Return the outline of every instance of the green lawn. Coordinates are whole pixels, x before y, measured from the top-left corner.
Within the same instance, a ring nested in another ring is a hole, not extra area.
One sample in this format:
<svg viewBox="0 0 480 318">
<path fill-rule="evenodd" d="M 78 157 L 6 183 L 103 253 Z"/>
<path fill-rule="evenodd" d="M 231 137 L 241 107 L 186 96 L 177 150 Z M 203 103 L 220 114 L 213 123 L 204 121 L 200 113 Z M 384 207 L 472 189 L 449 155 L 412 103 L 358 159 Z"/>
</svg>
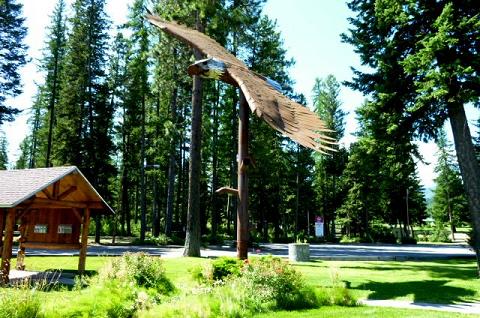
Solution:
<svg viewBox="0 0 480 318">
<path fill-rule="evenodd" d="M 474 260 L 442 260 L 440 261 L 407 262 L 383 261 L 319 261 L 294 264 L 295 268 L 302 272 L 307 282 L 314 286 L 331 286 L 333 276 L 338 281 L 345 283 L 358 298 L 369 299 L 391 299 L 450 304 L 455 302 L 480 301 L 480 279 L 475 277 L 476 267 Z M 354 317 L 360 316 L 379 317 L 470 317 L 467 315 L 457 315 L 450 313 L 432 312 L 420 310 L 412 310 L 366 307 L 345 308 L 339 307 L 325 307 L 319 309 L 295 312 L 278 312 L 262 315 L 257 317 Z M 193 266 L 210 261 L 204 258 L 176 258 L 172 259 L 163 259 L 167 275 L 179 289 L 187 289 L 193 285 L 189 271 Z M 67 270 L 76 270 L 78 257 L 26 257 L 27 269 L 32 270 L 60 269 Z M 86 269 L 95 272 L 107 261 L 109 257 L 87 257 Z M 72 295 L 68 291 L 47 292 L 46 297 L 56 303 L 60 300 L 65 304 Z"/>
<path fill-rule="evenodd" d="M 339 307 L 334 306 L 330 307 L 324 307 L 317 309 L 293 312 L 289 311 L 278 311 L 265 314 L 260 314 L 253 316 L 256 318 L 316 318 L 320 317 L 325 318 L 329 317 L 342 318 L 364 317 L 373 318 L 437 318 L 471 318 L 478 317 L 478 315 L 469 315 L 456 313 L 435 311 L 408 309 L 385 308 L 377 307 Z"/>
<path fill-rule="evenodd" d="M 318 286 L 328 286 L 331 281 L 331 275 L 338 275 L 340 280 L 345 282 L 349 288 L 354 289 L 356 297 L 371 299 L 387 299 L 408 300 L 420 302 L 443 303 L 447 304 L 457 302 L 480 301 L 480 280 L 476 276 L 476 265 L 474 260 L 440 260 L 436 261 L 408 261 L 404 262 L 388 261 L 323 261 L 304 263 L 294 265 L 303 273 L 310 284 Z"/>
</svg>

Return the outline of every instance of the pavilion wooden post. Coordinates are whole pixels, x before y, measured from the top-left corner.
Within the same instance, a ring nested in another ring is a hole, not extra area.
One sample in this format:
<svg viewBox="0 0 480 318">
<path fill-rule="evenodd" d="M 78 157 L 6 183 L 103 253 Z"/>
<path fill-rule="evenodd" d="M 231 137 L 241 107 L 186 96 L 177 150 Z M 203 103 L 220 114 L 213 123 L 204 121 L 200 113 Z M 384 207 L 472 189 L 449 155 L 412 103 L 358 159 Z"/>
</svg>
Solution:
<svg viewBox="0 0 480 318">
<path fill-rule="evenodd" d="M 9 280 L 10 262 L 11 257 L 12 253 L 12 247 L 14 230 L 15 222 L 15 216 L 16 212 L 15 209 L 9 209 L 7 213 L 5 224 L 5 233 L 4 242 L 2 250 L 1 269 L 1 275 L 0 282 L 3 286 L 3 284 L 8 284 Z"/>
<path fill-rule="evenodd" d="M 250 162 L 248 154 L 248 136 L 249 132 L 248 128 L 249 114 L 249 106 L 242 91 L 240 90 L 239 107 L 239 123 L 238 146 L 238 194 L 237 217 L 237 257 L 240 259 L 247 259 L 248 257 L 249 224 L 248 211 L 248 180 L 247 169 Z"/>
<path fill-rule="evenodd" d="M 1 254 L 3 243 L 3 236 L 4 226 L 5 212 L 4 214 L 5 209 L 0 209 L 0 256 Z"/>
<path fill-rule="evenodd" d="M 84 273 L 85 269 L 86 258 L 88 241 L 88 237 L 90 218 L 90 209 L 88 206 L 84 211 L 83 222 L 82 226 L 81 239 L 81 246 L 79 254 L 78 272 L 82 274 Z"/>
<path fill-rule="evenodd" d="M 17 251 L 17 256 L 16 269 L 19 270 L 25 270 L 25 247 L 24 243 L 26 240 L 25 229 L 26 225 L 23 221 L 21 217 L 19 217 L 20 219 L 20 224 L 19 229 L 20 233 L 20 237 L 18 241 L 19 243 L 19 247 Z M 25 212 L 24 210 L 23 213 Z"/>
</svg>

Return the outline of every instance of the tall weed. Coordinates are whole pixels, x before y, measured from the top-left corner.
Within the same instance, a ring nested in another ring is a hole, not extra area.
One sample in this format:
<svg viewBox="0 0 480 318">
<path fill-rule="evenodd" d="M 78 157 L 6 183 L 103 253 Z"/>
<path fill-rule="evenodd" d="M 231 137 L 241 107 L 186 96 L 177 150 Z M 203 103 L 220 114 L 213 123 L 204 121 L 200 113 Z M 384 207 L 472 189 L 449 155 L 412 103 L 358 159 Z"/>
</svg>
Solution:
<svg viewBox="0 0 480 318">
<path fill-rule="evenodd" d="M 46 313 L 47 318 L 66 317 L 87 317 L 122 318 L 133 317 L 137 312 L 148 309 L 162 300 L 165 296 L 174 290 L 173 284 L 167 279 L 161 260 L 157 257 L 152 257 L 142 253 L 127 253 L 120 257 L 112 260 L 103 267 L 95 277 L 78 280 L 74 292 L 78 294 L 71 299 L 68 306 L 50 308 Z M 87 288 L 82 288 L 86 284 Z"/>
<path fill-rule="evenodd" d="M 0 318 L 36 318 L 43 317 L 40 311 L 42 302 L 37 290 L 41 289 L 42 284 L 35 284 L 33 288 L 31 287 L 29 282 L 27 281 L 9 288 L 4 288 L 0 289 Z"/>
</svg>

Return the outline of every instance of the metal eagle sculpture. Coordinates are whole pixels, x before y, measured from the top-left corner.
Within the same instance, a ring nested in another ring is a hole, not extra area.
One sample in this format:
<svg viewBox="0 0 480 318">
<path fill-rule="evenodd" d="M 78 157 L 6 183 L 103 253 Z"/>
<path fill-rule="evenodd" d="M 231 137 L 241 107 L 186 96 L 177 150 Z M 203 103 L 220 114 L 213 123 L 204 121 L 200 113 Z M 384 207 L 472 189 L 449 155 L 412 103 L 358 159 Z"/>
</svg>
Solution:
<svg viewBox="0 0 480 318">
<path fill-rule="evenodd" d="M 293 140 L 306 147 L 322 153 L 335 150 L 329 146 L 336 144 L 335 139 L 324 134 L 331 131 L 317 115 L 304 106 L 289 99 L 280 92 L 281 86 L 276 82 L 266 77 L 249 70 L 247 66 L 214 40 L 206 35 L 200 32 L 174 22 L 167 22 L 158 17 L 147 13 L 146 18 L 154 25 L 192 47 L 207 55 L 207 59 L 197 61 L 187 69 L 189 74 L 223 81 L 241 89 L 252 112 L 265 121 L 273 128 Z"/>
</svg>

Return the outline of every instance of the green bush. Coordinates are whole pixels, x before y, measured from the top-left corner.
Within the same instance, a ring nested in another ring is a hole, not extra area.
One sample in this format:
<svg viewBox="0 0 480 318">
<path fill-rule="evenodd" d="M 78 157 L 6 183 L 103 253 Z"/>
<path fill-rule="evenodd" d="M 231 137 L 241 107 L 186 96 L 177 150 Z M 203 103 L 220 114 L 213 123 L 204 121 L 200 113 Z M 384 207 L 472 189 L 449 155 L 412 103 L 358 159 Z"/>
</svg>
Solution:
<svg viewBox="0 0 480 318">
<path fill-rule="evenodd" d="M 121 318 L 127 318 L 132 317 L 139 308 L 136 307 L 137 292 L 133 285 L 122 283 L 117 280 L 100 283 L 99 282 L 93 283 L 87 288 L 75 291 L 76 295 L 69 301 L 68 306 L 55 306 L 46 310 L 45 317 L 50 318 L 68 317 L 73 318 L 79 317 L 84 318 L 88 317 Z"/>
<path fill-rule="evenodd" d="M 343 235 L 340 240 L 340 243 L 359 243 L 363 240 L 359 237 L 355 236 Z"/>
<path fill-rule="evenodd" d="M 256 305 L 267 303 L 273 303 L 273 306 L 280 309 L 289 309 L 312 308 L 317 305 L 317 301 L 314 291 L 306 286 L 302 277 L 291 265 L 279 258 L 269 256 L 253 260 L 250 262 L 246 262 L 242 269 L 241 274 L 238 279 L 245 292 L 247 297 Z"/>
<path fill-rule="evenodd" d="M 374 225 L 370 228 L 369 233 L 369 237 L 372 243 L 386 243 L 395 244 L 396 242 L 396 238 L 391 229 L 387 227 L 380 225 Z"/>
<path fill-rule="evenodd" d="M 152 234 L 147 234 L 146 238 L 142 242 L 139 238 L 135 238 L 132 242 L 133 245 L 150 245 L 163 246 L 173 243 L 172 239 L 165 235 L 166 234 L 161 234 L 157 237 L 150 235 Z"/>
<path fill-rule="evenodd" d="M 166 276 L 160 257 L 153 257 L 143 253 L 126 253 L 121 257 L 113 260 L 107 264 L 99 272 L 99 279 L 102 281 L 106 281 L 114 279 L 122 281 L 131 282 L 138 286 L 150 289 L 154 289 L 157 293 L 165 295 L 174 291 L 174 286 Z"/>
<path fill-rule="evenodd" d="M 191 269 L 190 271 L 194 280 L 202 284 L 213 284 L 217 282 L 226 280 L 229 276 L 238 276 L 242 267 L 243 262 L 235 258 L 229 257 L 220 257 L 216 259 L 203 266 L 197 266 Z"/>
<path fill-rule="evenodd" d="M 238 261 L 230 258 L 220 258 L 211 262 L 209 267 L 213 273 L 213 262 L 217 268 L 222 268 L 222 273 L 230 273 L 225 276 L 221 284 L 212 284 L 202 285 L 198 288 L 177 297 L 170 302 L 166 302 L 140 313 L 140 317 L 160 317 L 164 318 L 173 317 L 231 318 L 250 317 L 257 313 L 283 309 L 288 310 L 295 310 L 313 308 L 323 305 L 343 305 L 352 306 L 358 304 L 343 283 L 339 283 L 338 276 L 333 280 L 331 287 L 316 289 L 306 284 L 301 275 L 290 265 L 282 259 L 269 256 L 251 260 L 244 261 L 240 267 Z M 196 267 L 192 274 L 203 277 L 202 268 Z M 241 269 L 237 275 L 236 271 L 237 267 Z"/>
<path fill-rule="evenodd" d="M 100 270 L 98 276 L 78 280 L 73 292 L 78 293 L 72 299 L 67 306 L 46 309 L 46 317 L 91 317 L 124 318 L 132 317 L 141 310 L 147 310 L 162 300 L 164 296 L 169 294 L 174 290 L 174 286 L 166 277 L 161 260 L 157 257 L 149 256 L 143 253 L 126 253 L 121 257 L 113 259 Z M 87 283 L 87 288 L 81 288 Z"/>
<path fill-rule="evenodd" d="M 215 281 L 223 280 L 231 275 L 238 276 L 242 267 L 242 262 L 235 258 L 227 257 L 220 257 L 211 262 L 212 268 L 212 279 Z"/>
<path fill-rule="evenodd" d="M 217 234 L 218 235 L 207 234 L 209 235 L 202 235 L 201 240 L 204 245 L 223 245 L 224 243 L 225 237 L 221 235 Z"/>
<path fill-rule="evenodd" d="M 429 243 L 430 242 L 442 242 L 446 243 L 451 242 L 449 235 L 450 235 L 450 231 L 446 229 L 443 225 L 444 224 L 437 224 L 434 229 L 428 238 Z"/>
<path fill-rule="evenodd" d="M 417 244 L 417 239 L 413 237 L 407 236 L 409 237 L 405 236 L 404 236 L 400 239 L 400 243 L 403 244 Z"/>
<path fill-rule="evenodd" d="M 43 317 L 40 312 L 41 302 L 36 288 L 31 288 L 27 281 L 26 283 L 10 288 L 0 289 L 0 318 L 34 318 Z"/>
<path fill-rule="evenodd" d="M 354 306 L 359 305 L 356 299 L 351 293 L 344 282 L 340 280 L 339 273 L 335 270 L 331 274 L 331 286 L 319 288 L 316 293 L 318 301 L 321 305 Z"/>
</svg>

